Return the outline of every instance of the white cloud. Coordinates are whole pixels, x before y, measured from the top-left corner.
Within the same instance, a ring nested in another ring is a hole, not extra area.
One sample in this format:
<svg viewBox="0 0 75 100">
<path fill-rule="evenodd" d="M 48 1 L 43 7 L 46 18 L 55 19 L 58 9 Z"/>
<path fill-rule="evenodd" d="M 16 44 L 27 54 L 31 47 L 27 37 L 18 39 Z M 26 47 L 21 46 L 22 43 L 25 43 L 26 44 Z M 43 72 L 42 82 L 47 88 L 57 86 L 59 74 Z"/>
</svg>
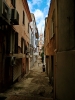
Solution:
<svg viewBox="0 0 75 100">
<path fill-rule="evenodd" d="M 32 10 L 34 5 L 36 5 L 40 6 L 42 2 L 42 0 L 34 0 L 30 1 L 28 0 L 28 4 L 30 9 Z"/>
<path fill-rule="evenodd" d="M 52 0 L 47 0 L 47 2 L 45 7 L 42 12 L 41 9 L 35 9 L 34 6 L 36 5 L 40 6 L 43 1 L 44 0 L 28 0 L 29 10 L 30 8 L 31 13 L 34 13 L 37 25 L 39 33 L 42 31 L 43 32 L 44 32 L 45 18 L 46 17 L 47 17 L 48 12 L 50 4 L 50 1 Z"/>
<path fill-rule="evenodd" d="M 41 32 L 44 33 L 44 22 L 45 24 L 44 19 L 40 21 L 41 22 L 37 24 L 38 30 L 40 35 Z"/>
<path fill-rule="evenodd" d="M 39 33 L 42 31 L 43 33 L 44 27 L 45 19 L 44 21 L 45 17 L 44 19 L 44 14 L 40 9 L 36 9 L 34 12 L 35 17 L 38 29 Z"/>
<path fill-rule="evenodd" d="M 37 5 L 41 4 L 42 0 L 32 0 L 32 4 L 34 5 L 38 4 Z"/>
<path fill-rule="evenodd" d="M 38 24 L 39 22 L 39 21 L 43 19 L 44 18 L 44 14 L 43 13 L 40 9 L 36 9 L 34 12 L 35 18 Z"/>
<path fill-rule="evenodd" d="M 46 18 L 48 15 L 49 8 L 50 6 L 50 1 L 52 0 L 47 0 L 47 5 L 44 9 L 44 14 Z"/>
<path fill-rule="evenodd" d="M 31 2 L 29 1 L 28 0 L 28 4 L 30 11 L 31 13 L 33 9 L 33 6 Z"/>
<path fill-rule="evenodd" d="M 50 5 L 50 1 L 52 0 L 47 0 L 47 5 L 49 8 Z"/>
</svg>

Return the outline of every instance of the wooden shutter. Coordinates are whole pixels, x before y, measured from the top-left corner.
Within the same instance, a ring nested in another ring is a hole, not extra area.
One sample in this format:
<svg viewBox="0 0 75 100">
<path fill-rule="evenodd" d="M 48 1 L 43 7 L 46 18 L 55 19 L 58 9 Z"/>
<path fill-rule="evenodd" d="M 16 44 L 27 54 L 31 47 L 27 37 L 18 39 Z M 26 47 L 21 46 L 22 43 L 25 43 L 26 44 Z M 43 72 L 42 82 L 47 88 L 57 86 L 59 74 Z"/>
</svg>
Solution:
<svg viewBox="0 0 75 100">
<path fill-rule="evenodd" d="M 25 26 L 25 14 L 23 10 L 23 23 Z"/>
<path fill-rule="evenodd" d="M 15 53 L 18 53 L 18 33 L 16 31 L 15 36 Z"/>
<path fill-rule="evenodd" d="M 11 3 L 15 9 L 16 6 L 16 0 L 11 0 Z"/>
</svg>

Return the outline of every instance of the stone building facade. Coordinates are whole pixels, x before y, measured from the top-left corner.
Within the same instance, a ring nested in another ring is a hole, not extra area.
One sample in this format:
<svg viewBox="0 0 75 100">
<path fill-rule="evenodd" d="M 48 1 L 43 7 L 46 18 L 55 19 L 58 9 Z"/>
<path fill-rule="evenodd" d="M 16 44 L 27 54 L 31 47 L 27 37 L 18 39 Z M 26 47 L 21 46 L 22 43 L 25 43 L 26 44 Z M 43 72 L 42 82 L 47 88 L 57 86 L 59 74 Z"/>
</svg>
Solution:
<svg viewBox="0 0 75 100">
<path fill-rule="evenodd" d="M 29 69 L 29 58 L 27 58 L 29 45 L 30 40 L 29 33 L 29 24 L 32 20 L 28 5 L 27 0 L 0 0 L 0 92 L 4 91 L 6 89 L 17 80 L 22 77 L 27 73 L 28 73 Z"/>
<path fill-rule="evenodd" d="M 70 100 L 75 98 L 74 93 L 75 95 L 75 85 L 74 87 L 75 81 L 75 72 L 74 74 L 75 68 L 75 60 L 74 62 L 75 54 L 75 28 L 74 30 L 75 24 L 75 1 L 73 0 L 55 0 L 51 0 L 50 7 L 47 20 L 46 19 L 45 30 L 45 44 L 44 49 L 45 47 L 46 63 L 46 69 L 48 76 L 49 74 L 50 81 L 53 86 L 54 90 L 54 99 L 61 100 Z"/>
</svg>

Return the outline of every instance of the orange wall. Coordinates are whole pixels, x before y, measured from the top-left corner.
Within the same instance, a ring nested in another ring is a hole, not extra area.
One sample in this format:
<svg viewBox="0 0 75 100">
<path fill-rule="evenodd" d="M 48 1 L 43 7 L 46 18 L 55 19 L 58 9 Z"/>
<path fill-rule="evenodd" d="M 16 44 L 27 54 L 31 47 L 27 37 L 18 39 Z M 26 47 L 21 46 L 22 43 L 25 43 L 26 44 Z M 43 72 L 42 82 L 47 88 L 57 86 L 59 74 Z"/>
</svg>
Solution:
<svg viewBox="0 0 75 100">
<path fill-rule="evenodd" d="M 46 55 L 54 55 L 54 50 L 56 47 L 55 39 L 56 39 L 55 24 L 54 27 L 54 36 L 52 38 L 52 25 L 51 25 L 53 13 L 55 9 L 55 0 L 52 0 L 50 8 L 48 15 L 47 20 L 45 27 L 45 47 Z M 56 25 L 55 20 L 56 20 L 54 15 L 54 22 Z M 54 14 L 55 14 L 55 13 L 54 12 Z"/>
<path fill-rule="evenodd" d="M 30 37 L 29 39 L 28 26 L 29 20 L 26 12 L 24 8 L 22 0 L 16 0 L 16 10 L 18 11 L 19 15 L 19 25 L 13 25 L 14 30 L 18 32 L 18 46 L 22 47 L 21 46 L 21 37 L 23 37 L 26 41 L 27 42 L 29 43 Z M 6 1 L 10 8 L 14 8 L 13 7 L 11 3 L 11 0 L 6 0 Z M 23 25 L 23 10 L 25 14 L 25 25 Z"/>
</svg>

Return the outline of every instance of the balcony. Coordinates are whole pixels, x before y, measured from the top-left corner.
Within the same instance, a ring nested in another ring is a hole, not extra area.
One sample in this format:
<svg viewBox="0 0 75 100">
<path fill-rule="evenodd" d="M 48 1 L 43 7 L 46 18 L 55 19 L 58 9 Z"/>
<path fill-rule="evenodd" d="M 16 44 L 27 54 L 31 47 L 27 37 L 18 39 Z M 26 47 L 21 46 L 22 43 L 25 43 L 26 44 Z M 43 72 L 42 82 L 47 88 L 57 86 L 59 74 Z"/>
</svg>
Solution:
<svg viewBox="0 0 75 100">
<path fill-rule="evenodd" d="M 19 14 L 17 10 L 15 9 L 11 9 L 11 16 L 10 21 L 11 19 L 11 24 L 15 25 L 19 25 Z"/>
<path fill-rule="evenodd" d="M 0 1 L 0 24 L 2 25 L 6 25 L 10 24 L 10 15 L 11 11 L 9 7 L 8 6 L 5 1 L 1 0 Z"/>
</svg>

